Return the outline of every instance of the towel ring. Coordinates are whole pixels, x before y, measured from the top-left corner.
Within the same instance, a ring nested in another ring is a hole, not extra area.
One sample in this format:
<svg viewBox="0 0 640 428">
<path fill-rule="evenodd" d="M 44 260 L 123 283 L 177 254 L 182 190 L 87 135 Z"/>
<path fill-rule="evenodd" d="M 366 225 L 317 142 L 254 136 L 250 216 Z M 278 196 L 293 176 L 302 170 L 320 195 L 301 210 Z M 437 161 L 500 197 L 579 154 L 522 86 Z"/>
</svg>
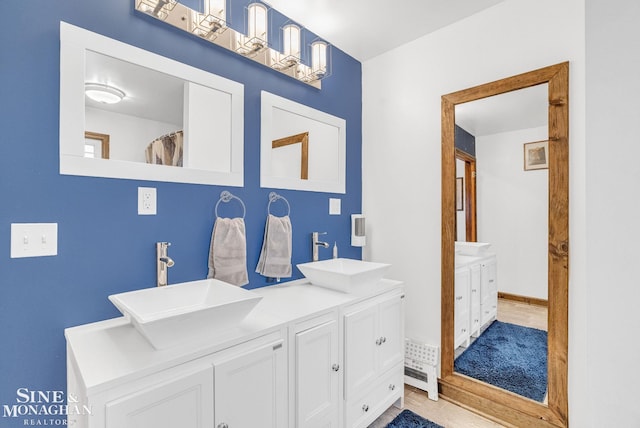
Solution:
<svg viewBox="0 0 640 428">
<path fill-rule="evenodd" d="M 216 217 L 219 217 L 218 212 L 218 207 L 221 201 L 227 203 L 234 199 L 238 200 L 242 206 L 243 210 L 243 214 L 242 217 L 244 220 L 246 213 L 246 208 L 244 202 L 238 197 L 234 195 L 227 191 L 223 191 L 222 193 L 221 191 L 220 197 L 215 206 L 215 213 Z"/>
<path fill-rule="evenodd" d="M 284 197 L 280 195 L 275 192 L 270 192 L 269 195 L 269 203 L 267 208 L 268 214 L 271 214 L 270 209 L 272 203 L 275 202 L 280 199 L 281 200 L 285 202 L 287 206 L 287 214 L 285 215 L 289 216 L 290 214 L 290 205 L 287 199 Z"/>
</svg>

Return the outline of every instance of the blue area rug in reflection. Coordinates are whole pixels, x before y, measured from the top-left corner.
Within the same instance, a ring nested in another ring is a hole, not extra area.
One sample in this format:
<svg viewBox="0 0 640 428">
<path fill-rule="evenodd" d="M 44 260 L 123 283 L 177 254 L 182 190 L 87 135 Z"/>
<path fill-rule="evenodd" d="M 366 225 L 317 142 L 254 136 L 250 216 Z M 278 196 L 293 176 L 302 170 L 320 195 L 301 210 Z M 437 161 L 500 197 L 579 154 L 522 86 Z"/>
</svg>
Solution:
<svg viewBox="0 0 640 428">
<path fill-rule="evenodd" d="M 386 428 L 444 428 L 442 426 L 423 418 L 407 409 L 405 409 L 389 424 L 388 424 Z"/>
<path fill-rule="evenodd" d="M 544 400 L 547 388 L 547 331 L 535 329 L 498 321 L 494 321 L 455 361 L 453 369 L 457 372 L 540 402 Z"/>
</svg>

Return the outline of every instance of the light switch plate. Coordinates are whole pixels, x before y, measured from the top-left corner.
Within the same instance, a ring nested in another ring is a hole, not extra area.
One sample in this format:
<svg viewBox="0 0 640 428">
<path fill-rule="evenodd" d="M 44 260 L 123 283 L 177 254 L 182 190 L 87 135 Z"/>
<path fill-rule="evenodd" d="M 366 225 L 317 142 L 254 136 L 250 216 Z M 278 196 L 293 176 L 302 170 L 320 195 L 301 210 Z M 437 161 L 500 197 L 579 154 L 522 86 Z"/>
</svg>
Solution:
<svg viewBox="0 0 640 428">
<path fill-rule="evenodd" d="M 144 187 L 138 187 L 138 215 L 157 215 L 157 199 L 156 188 Z"/>
<path fill-rule="evenodd" d="M 58 223 L 11 223 L 11 258 L 35 257 L 46 256 L 53 256 L 57 255 L 57 247 Z"/>
<path fill-rule="evenodd" d="M 330 198 L 329 201 L 329 214 L 332 215 L 340 215 L 341 213 L 341 199 L 337 198 Z"/>
</svg>

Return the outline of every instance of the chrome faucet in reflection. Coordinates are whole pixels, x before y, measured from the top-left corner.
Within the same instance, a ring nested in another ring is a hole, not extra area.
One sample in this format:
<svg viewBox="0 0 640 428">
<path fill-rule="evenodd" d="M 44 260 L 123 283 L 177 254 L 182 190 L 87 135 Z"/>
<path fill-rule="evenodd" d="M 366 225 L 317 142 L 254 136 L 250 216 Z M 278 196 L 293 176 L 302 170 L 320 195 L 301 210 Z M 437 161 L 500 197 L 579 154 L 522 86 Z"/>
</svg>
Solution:
<svg viewBox="0 0 640 428">
<path fill-rule="evenodd" d="M 168 282 L 168 268 L 172 267 L 175 263 L 168 255 L 168 248 L 171 244 L 168 242 L 156 242 L 157 264 L 157 287 L 166 286 Z"/>
</svg>

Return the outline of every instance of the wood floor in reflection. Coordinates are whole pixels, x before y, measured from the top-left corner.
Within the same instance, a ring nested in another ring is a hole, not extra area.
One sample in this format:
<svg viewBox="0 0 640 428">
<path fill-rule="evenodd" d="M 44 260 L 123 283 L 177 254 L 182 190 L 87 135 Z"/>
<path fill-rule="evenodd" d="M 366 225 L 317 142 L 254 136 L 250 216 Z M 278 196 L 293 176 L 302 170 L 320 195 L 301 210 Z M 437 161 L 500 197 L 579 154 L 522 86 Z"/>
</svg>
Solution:
<svg viewBox="0 0 640 428">
<path fill-rule="evenodd" d="M 437 401 L 428 400 L 426 392 L 405 384 L 405 408 L 410 410 L 446 428 L 494 428 L 503 426 L 445 400 L 441 398 Z M 498 300 L 498 320 L 528 327 L 547 330 L 547 308 L 535 305 L 503 299 Z M 401 410 L 391 407 L 368 428 L 383 428 L 397 416 Z"/>
</svg>

